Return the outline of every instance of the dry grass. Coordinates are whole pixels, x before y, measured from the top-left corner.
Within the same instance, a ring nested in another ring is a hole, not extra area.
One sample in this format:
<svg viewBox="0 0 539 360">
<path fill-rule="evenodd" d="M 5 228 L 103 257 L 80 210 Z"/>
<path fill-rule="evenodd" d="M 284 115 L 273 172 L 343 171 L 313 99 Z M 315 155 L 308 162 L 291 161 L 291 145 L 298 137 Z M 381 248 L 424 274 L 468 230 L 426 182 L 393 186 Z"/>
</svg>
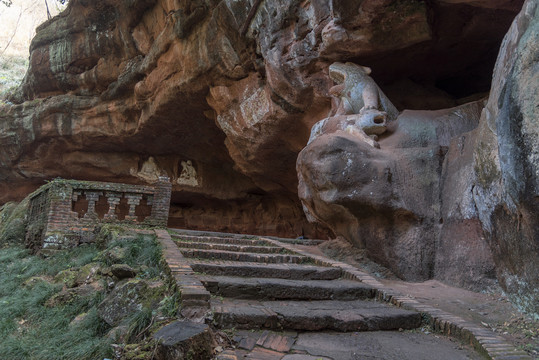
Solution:
<svg viewBox="0 0 539 360">
<path fill-rule="evenodd" d="M 25 75 L 28 65 L 28 61 L 27 57 L 12 55 L 0 56 L 0 104 L 5 101 L 6 97 L 18 87 Z"/>
<path fill-rule="evenodd" d="M 47 9 L 43 0 L 15 0 L 8 8 L 4 3 L 0 3 L 0 24 L 2 24 L 2 31 L 0 31 L 0 106 L 6 103 L 5 99 L 9 94 L 13 92 L 23 79 L 28 67 L 29 48 L 31 40 L 35 34 L 36 27 L 47 20 Z M 54 16 L 64 9 L 66 5 L 57 0 L 48 0 L 47 2 L 51 16 Z"/>
</svg>

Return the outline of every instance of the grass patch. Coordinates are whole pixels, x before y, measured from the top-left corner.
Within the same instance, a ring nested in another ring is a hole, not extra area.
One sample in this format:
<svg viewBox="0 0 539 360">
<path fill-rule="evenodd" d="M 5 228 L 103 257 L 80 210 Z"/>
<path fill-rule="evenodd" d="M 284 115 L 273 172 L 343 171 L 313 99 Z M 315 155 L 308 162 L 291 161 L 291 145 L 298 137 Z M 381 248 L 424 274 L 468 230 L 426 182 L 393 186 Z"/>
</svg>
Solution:
<svg viewBox="0 0 539 360">
<path fill-rule="evenodd" d="M 17 243 L 22 244 L 24 240 L 27 222 L 26 215 L 29 202 L 28 197 L 18 204 L 12 203 L 13 202 L 7 203 L 0 208 L 0 246 L 7 244 L 12 244 Z"/>
<path fill-rule="evenodd" d="M 163 267 L 161 247 L 153 234 L 137 234 L 117 228 L 107 230 L 105 234 L 108 241 L 102 243 L 105 248 L 92 244 L 56 252 L 47 257 L 32 255 L 30 251 L 18 245 L 5 243 L 0 245 L 0 359 L 69 359 L 77 360 L 113 358 L 115 353 L 110 344 L 114 341 L 125 342 L 120 348 L 141 350 L 153 344 L 149 335 L 163 324 L 176 317 L 180 299 Z M 111 332 L 112 336 L 106 336 L 112 328 L 99 316 L 103 308 L 98 306 L 106 298 L 110 300 L 103 284 L 126 283 L 112 276 L 109 267 L 114 264 L 126 264 L 137 270 L 137 278 L 147 279 L 151 282 L 164 279 L 166 288 L 160 292 L 154 303 L 142 306 L 141 310 L 124 318 L 117 329 L 127 326 L 127 334 Z M 54 278 L 66 269 L 75 279 L 86 278 L 92 284 L 102 283 L 100 290 L 86 292 L 77 290 L 91 285 L 74 282 L 70 285 Z M 100 267 L 92 278 L 83 276 L 88 265 Z M 15 212 L 15 207 L 3 212 L 5 220 Z"/>
<path fill-rule="evenodd" d="M 144 278 L 150 278 L 159 277 L 162 271 L 161 263 L 162 255 L 161 248 L 153 236 L 140 234 L 133 238 L 124 239 L 118 237 L 108 243 L 107 248 L 110 251 L 114 250 L 118 251 L 122 254 L 121 259 L 108 256 L 106 250 L 100 258 L 103 263 L 109 266 L 115 263 L 124 263 L 133 267 L 142 266 L 142 270 L 137 277 Z"/>
<path fill-rule="evenodd" d="M 43 305 L 53 295 L 62 289 L 62 285 L 53 283 L 48 280 L 62 270 L 80 266 L 92 260 L 98 252 L 95 246 L 83 246 L 75 249 L 62 251 L 46 259 L 32 255 L 25 249 L 18 247 L 0 249 L 0 339 L 0 352 L 5 359 L 96 359 L 111 356 L 110 341 L 102 336 L 109 329 L 97 316 L 95 308 L 104 295 L 98 292 L 86 297 L 77 298 L 64 306 L 49 307 Z M 71 325 L 72 319 L 84 312 L 89 312 L 81 323 Z"/>
<path fill-rule="evenodd" d="M 142 309 L 131 316 L 128 322 L 129 322 L 128 330 L 127 334 L 127 338 L 135 340 L 145 333 L 151 326 L 154 319 L 154 315 L 152 309 L 144 307 Z"/>
</svg>

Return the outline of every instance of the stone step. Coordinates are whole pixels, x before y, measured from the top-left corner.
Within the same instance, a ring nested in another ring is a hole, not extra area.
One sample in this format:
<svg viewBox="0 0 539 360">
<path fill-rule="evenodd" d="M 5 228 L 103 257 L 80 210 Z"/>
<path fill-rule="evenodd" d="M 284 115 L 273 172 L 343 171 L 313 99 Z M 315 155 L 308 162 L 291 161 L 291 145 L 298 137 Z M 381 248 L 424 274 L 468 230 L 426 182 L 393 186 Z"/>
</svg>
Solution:
<svg viewBox="0 0 539 360">
<path fill-rule="evenodd" d="M 374 297 L 375 293 L 373 288 L 360 282 L 349 280 L 296 280 L 269 278 L 251 278 L 220 276 L 198 276 L 199 279 L 209 292 L 215 295 L 231 298 L 265 300 L 348 300 L 369 299 Z"/>
<path fill-rule="evenodd" d="M 312 246 L 316 246 L 321 244 L 327 241 L 328 240 L 312 239 L 303 239 L 299 238 L 295 239 L 277 238 L 269 237 L 270 239 L 274 239 L 280 242 L 290 244 L 297 245 Z"/>
<path fill-rule="evenodd" d="M 247 253 L 218 250 L 183 249 L 179 249 L 186 258 L 196 258 L 220 260 L 229 260 L 243 262 L 272 263 L 305 263 L 312 260 L 308 257 L 299 255 L 277 254 L 269 254 Z"/>
<path fill-rule="evenodd" d="M 171 234 L 171 236 L 174 241 L 195 242 L 207 243 L 224 244 L 232 244 L 250 246 L 271 246 L 271 244 L 267 241 L 255 238 L 244 238 L 226 237 L 204 236 L 187 235 L 179 234 Z"/>
<path fill-rule="evenodd" d="M 271 236 L 248 235 L 244 234 L 226 233 L 219 232 L 201 231 L 169 228 L 170 234 L 172 237 L 193 238 L 198 238 L 202 237 L 215 239 L 219 239 L 228 243 L 234 243 L 229 241 L 242 240 L 252 240 L 264 243 L 263 239 L 258 239 L 259 237 L 272 239 L 291 244 L 311 246 L 316 246 L 328 240 L 315 239 L 293 238 L 283 238 Z"/>
<path fill-rule="evenodd" d="M 337 267 L 326 267 L 309 265 L 293 264 L 263 264 L 246 262 L 240 263 L 229 261 L 218 262 L 200 261 L 190 263 L 191 268 L 196 272 L 210 275 L 267 278 L 276 278 L 296 280 L 331 280 L 340 278 L 342 275 L 342 270 Z"/>
<path fill-rule="evenodd" d="M 337 301 L 333 300 L 323 301 L 264 301 L 260 302 L 251 300 L 225 299 L 212 299 L 213 321 L 216 326 L 220 328 L 253 329 L 296 330 L 316 331 L 331 330 L 342 332 L 411 329 L 419 327 L 421 323 L 421 317 L 420 313 L 409 311 L 372 301 Z"/>
<path fill-rule="evenodd" d="M 233 244 L 228 244 L 212 243 L 184 241 L 176 241 L 177 246 L 181 248 L 192 248 L 210 250 L 221 250 L 237 252 L 265 253 L 291 253 L 282 247 L 268 246 L 241 245 Z"/>
</svg>

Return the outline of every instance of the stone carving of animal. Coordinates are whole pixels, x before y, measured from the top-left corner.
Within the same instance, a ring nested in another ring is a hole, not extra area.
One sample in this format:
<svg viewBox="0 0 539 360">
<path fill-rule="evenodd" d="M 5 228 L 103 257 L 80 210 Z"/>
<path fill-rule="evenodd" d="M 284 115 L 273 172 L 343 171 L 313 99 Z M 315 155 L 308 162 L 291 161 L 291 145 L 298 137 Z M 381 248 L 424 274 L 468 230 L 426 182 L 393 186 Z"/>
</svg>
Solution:
<svg viewBox="0 0 539 360">
<path fill-rule="evenodd" d="M 379 148 L 377 141 L 377 135 L 379 135 L 386 131 L 386 120 L 387 114 L 379 110 L 371 109 L 362 111 L 362 114 L 338 115 L 326 118 L 316 123 L 311 130 L 311 134 L 308 143 L 310 143 L 322 134 L 329 134 L 338 131 L 344 131 L 361 139 L 374 147 Z"/>
<path fill-rule="evenodd" d="M 337 83 L 329 92 L 334 98 L 331 115 L 315 124 L 312 129 L 309 143 L 322 134 L 332 133 L 340 130 L 347 132 L 378 148 L 377 136 L 383 134 L 387 128 L 387 122 L 395 120 L 398 115 L 398 111 L 381 90 L 370 76 L 371 68 L 357 65 L 349 62 L 345 63 L 336 62 L 329 67 L 329 77 Z"/>
<path fill-rule="evenodd" d="M 337 84 L 330 89 L 330 94 L 337 98 L 338 102 L 334 108 L 334 115 L 349 114 L 360 114 L 362 110 L 376 109 L 387 113 L 387 121 L 394 121 L 398 115 L 398 111 L 370 76 L 371 70 L 370 68 L 362 66 L 349 62 L 344 63 L 336 62 L 329 66 L 329 76 Z"/>
</svg>

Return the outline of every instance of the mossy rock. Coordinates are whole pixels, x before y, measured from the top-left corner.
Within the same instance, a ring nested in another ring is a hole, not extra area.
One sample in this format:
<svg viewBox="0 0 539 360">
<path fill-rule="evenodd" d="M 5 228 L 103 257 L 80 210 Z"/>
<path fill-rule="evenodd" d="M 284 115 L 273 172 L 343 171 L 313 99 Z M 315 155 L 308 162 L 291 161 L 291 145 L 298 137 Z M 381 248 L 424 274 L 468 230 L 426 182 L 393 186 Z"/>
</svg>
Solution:
<svg viewBox="0 0 539 360">
<path fill-rule="evenodd" d="M 88 316 L 89 313 L 87 312 L 83 312 L 75 317 L 70 323 L 69 326 L 72 327 L 76 327 L 83 323 Z"/>
<path fill-rule="evenodd" d="M 133 278 L 135 277 L 137 273 L 135 269 L 131 268 L 129 265 L 125 264 L 115 264 L 110 267 L 110 271 L 116 278 L 120 279 Z"/>
<path fill-rule="evenodd" d="M 112 264 L 125 262 L 125 260 L 128 254 L 128 252 L 127 248 L 122 247 L 118 246 L 116 246 L 103 252 L 102 257 L 105 262 L 109 264 Z"/>
<path fill-rule="evenodd" d="M 155 359 L 155 355 L 156 341 L 151 341 L 146 343 L 140 344 L 128 344 L 124 347 L 122 355 L 122 359 L 129 360 L 148 360 Z"/>
<path fill-rule="evenodd" d="M 90 285 L 84 285 L 82 286 L 68 289 L 64 289 L 58 293 L 55 294 L 49 298 L 45 304 L 45 306 L 50 307 L 54 307 L 67 305 L 72 303 L 76 301 L 81 298 L 91 296 L 96 293 L 96 288 Z"/>
<path fill-rule="evenodd" d="M 28 197 L 18 204 L 12 203 L 8 203 L 0 208 L 0 244 L 16 244 L 14 243 L 24 244 L 27 224 L 27 213 L 29 202 Z"/>
<path fill-rule="evenodd" d="M 23 284 L 24 287 L 31 288 L 39 284 L 45 283 L 50 284 L 52 280 L 50 277 L 44 276 L 33 276 L 26 280 Z"/>
<path fill-rule="evenodd" d="M 111 329 L 106 335 L 107 338 L 116 343 L 124 343 L 127 337 L 129 328 L 127 325 L 121 325 Z"/>
<path fill-rule="evenodd" d="M 102 302 L 98 306 L 98 316 L 111 326 L 117 326 L 126 319 L 145 308 L 150 309 L 157 309 L 161 300 L 165 297 L 166 287 L 162 281 L 150 281 L 139 279 L 135 279 L 119 283 Z"/>
<path fill-rule="evenodd" d="M 104 270 L 101 264 L 93 262 L 85 265 L 78 270 L 75 279 L 75 284 L 79 285 L 91 283 L 101 279 Z"/>
<path fill-rule="evenodd" d="M 114 228 L 109 225 L 103 225 L 95 228 L 94 232 L 95 236 L 95 242 L 97 246 L 101 248 L 105 248 L 109 243 L 113 241 L 119 236 L 120 230 L 114 227 Z"/>
<path fill-rule="evenodd" d="M 74 288 L 74 287 L 86 284 L 93 283 L 100 280 L 109 273 L 109 269 L 103 266 L 99 263 L 94 262 L 85 265 L 79 268 L 72 268 L 64 270 L 58 273 L 54 278 L 54 282 L 59 283 L 63 283 L 68 288 Z"/>
<path fill-rule="evenodd" d="M 58 283 L 62 283 L 68 288 L 72 288 L 76 286 L 77 285 L 76 281 L 78 270 L 79 269 L 67 269 L 58 273 L 54 278 L 54 282 Z"/>
<path fill-rule="evenodd" d="M 132 241 L 136 238 L 136 234 L 130 234 L 128 228 L 120 225 L 110 224 L 105 224 L 98 227 L 94 230 L 95 238 L 96 245 L 101 248 L 106 248 L 110 243 L 115 242 L 123 242 Z"/>
</svg>

